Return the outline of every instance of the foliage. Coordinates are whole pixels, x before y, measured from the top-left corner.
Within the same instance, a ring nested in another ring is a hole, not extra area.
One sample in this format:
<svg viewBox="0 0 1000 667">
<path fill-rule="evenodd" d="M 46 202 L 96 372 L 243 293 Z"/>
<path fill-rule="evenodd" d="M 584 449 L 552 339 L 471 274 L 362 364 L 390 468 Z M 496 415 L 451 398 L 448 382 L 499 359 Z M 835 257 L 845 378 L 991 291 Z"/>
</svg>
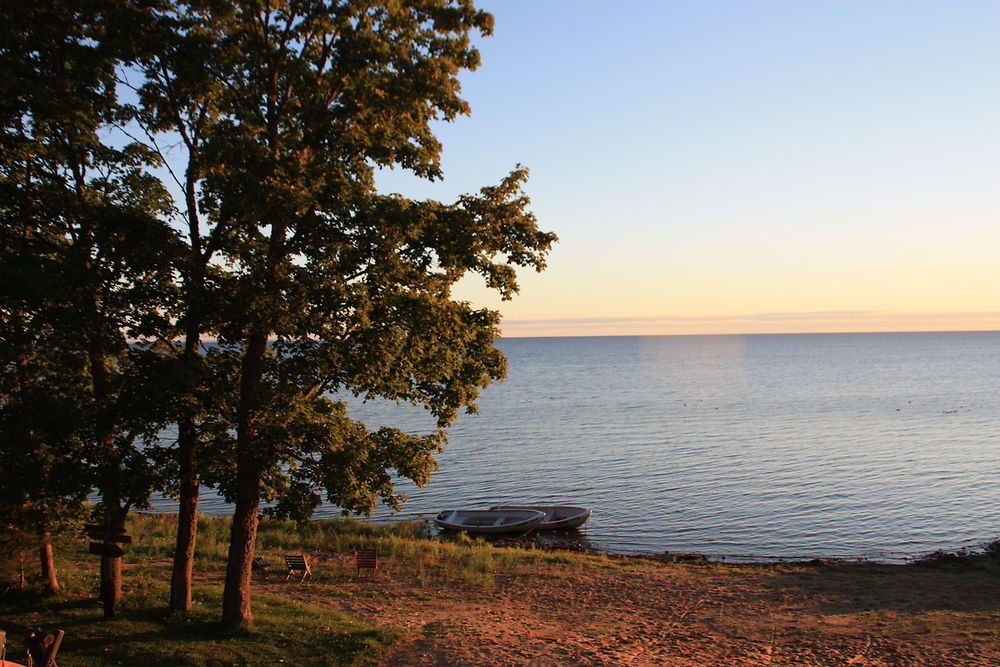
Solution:
<svg viewBox="0 0 1000 667">
<path fill-rule="evenodd" d="M 277 500 L 276 513 L 304 520 L 324 497 L 347 511 L 369 512 L 378 501 L 399 506 L 392 473 L 425 483 L 458 409 L 474 410 L 479 389 L 504 376 L 504 359 L 491 343 L 498 334 L 497 315 L 451 299 L 450 287 L 466 273 L 478 273 L 507 299 L 517 291 L 513 266 L 540 268 L 554 236 L 539 231 L 520 188 L 527 174 L 520 167 L 500 183 L 448 205 L 381 195 L 374 189 L 374 169 L 399 166 L 425 178 L 440 178 L 439 145 L 429 123 L 469 112 L 459 92 L 458 72 L 478 65 L 478 53 L 470 45 L 470 31 L 490 32 L 493 19 L 464 0 L 374 4 L 357 1 L 290 0 L 276 3 L 238 2 L 224 6 L 195 3 L 162 6 L 152 22 L 178 50 L 141 59 L 146 82 L 137 88 L 148 130 L 179 132 L 189 153 L 186 205 L 190 216 L 195 205 L 208 222 L 208 245 L 227 272 L 209 300 L 219 305 L 219 345 L 239 394 L 230 414 L 236 439 L 230 451 L 215 447 L 206 453 L 231 465 L 212 465 L 220 491 L 236 503 L 225 614 L 233 623 L 249 624 L 249 567 L 260 500 Z M 426 406 L 438 418 L 439 430 L 423 437 L 390 429 L 371 430 L 352 419 L 327 393 L 345 389 L 360 395 L 408 401 Z M 195 40 L 213 59 L 197 76 L 182 53 Z M 201 223 L 188 221 L 193 245 Z M 201 126 L 190 123 L 193 110 L 200 110 Z M 181 271 L 183 280 L 196 280 L 194 271 Z M 202 179 L 192 184 L 192 167 Z"/>
<path fill-rule="evenodd" d="M 220 346 L 232 358 L 233 384 L 243 387 L 235 420 L 254 456 L 246 463 L 264 483 L 263 498 L 278 500 L 280 513 L 305 517 L 320 500 L 319 493 L 348 511 L 369 512 L 379 500 L 398 507 L 390 470 L 424 484 L 434 467 L 433 455 L 445 442 L 444 431 L 420 437 L 386 429 L 371 431 L 348 419 L 343 408 L 324 396 L 342 388 L 363 395 L 426 405 L 445 428 L 461 408 L 472 409 L 479 389 L 504 376 L 504 359 L 491 343 L 498 334 L 498 315 L 450 299 L 450 287 L 467 272 L 478 272 L 507 299 L 517 292 L 513 264 L 540 269 L 553 236 L 539 231 L 521 189 L 527 171 L 518 167 L 504 182 L 450 204 L 412 201 L 374 191 L 374 168 L 397 165 L 429 178 L 440 178 L 439 145 L 428 124 L 469 112 L 458 95 L 458 71 L 478 65 L 478 53 L 468 45 L 470 30 L 491 31 L 491 18 L 465 2 L 436 1 L 419 3 L 289 2 L 272 4 L 236 3 L 230 12 L 204 12 L 198 30 L 221 55 L 199 88 L 219 91 L 200 166 L 205 175 L 200 205 L 209 217 L 232 280 L 220 329 Z M 237 501 L 239 482 L 234 477 L 217 480 L 225 496 Z"/>
<path fill-rule="evenodd" d="M 106 521 L 119 526 L 130 508 L 143 506 L 154 488 L 179 492 L 191 528 L 200 476 L 236 503 L 227 590 L 228 620 L 249 624 L 249 568 L 260 501 L 273 501 L 275 515 L 305 520 L 324 498 L 346 512 L 368 513 L 380 502 L 398 508 L 405 499 L 392 483 L 396 475 L 426 484 L 458 411 L 474 412 L 480 390 L 505 376 L 506 360 L 492 343 L 499 334 L 499 314 L 452 298 L 453 285 L 473 273 L 507 300 L 517 294 L 516 268 L 542 269 L 555 236 L 539 229 L 523 190 L 528 170 L 518 166 L 498 183 L 450 203 L 415 201 L 375 190 L 375 170 L 400 167 L 429 180 L 443 177 L 433 124 L 469 113 L 457 76 L 480 63 L 470 35 L 491 33 L 492 17 L 466 0 L 412 0 L 378 3 L 363 0 L 97 1 L 85 3 L 55 2 L 0 10 L 0 279 L 0 314 L 10 339 L 1 361 L 0 429 L 7 457 L 40 462 L 42 486 L 13 488 L 11 498 L 70 508 L 91 485 L 100 491 Z M 436 417 L 437 430 L 422 435 L 357 423 L 331 394 L 346 391 L 367 399 L 389 399 L 423 406 Z M 161 426 L 178 423 L 178 446 L 152 447 Z M 186 161 L 183 176 L 168 159 L 161 142 L 182 144 Z M 49 481 L 57 474 L 70 482 L 53 494 Z M 205 353 L 201 337 L 218 336 L 218 346 Z M 181 195 L 175 199 L 161 178 L 167 172 Z M 194 533 L 185 537 L 189 564 Z"/>
<path fill-rule="evenodd" d="M 141 442 L 151 439 L 159 428 L 145 389 L 156 383 L 144 361 L 167 326 L 163 308 L 172 295 L 172 261 L 176 237 L 162 218 L 171 206 L 166 190 L 150 171 L 157 158 L 140 144 L 117 145 L 108 139 L 110 130 L 128 122 L 129 112 L 117 102 L 116 71 L 130 47 L 115 25 L 119 3 L 55 3 L 16 7 L 6 2 L 0 10 L 0 264 L 0 328 L 5 334 L 0 343 L 0 454 L 18 475 L 3 484 L 3 505 L 10 520 L 37 530 L 41 544 L 41 568 L 52 591 L 58 590 L 49 545 L 50 531 L 79 508 L 89 488 L 99 489 L 105 521 L 117 526 L 132 506 L 143 506 L 157 483 L 157 472 L 143 454 Z M 117 596 L 121 580 L 116 569 L 111 590 Z"/>
</svg>

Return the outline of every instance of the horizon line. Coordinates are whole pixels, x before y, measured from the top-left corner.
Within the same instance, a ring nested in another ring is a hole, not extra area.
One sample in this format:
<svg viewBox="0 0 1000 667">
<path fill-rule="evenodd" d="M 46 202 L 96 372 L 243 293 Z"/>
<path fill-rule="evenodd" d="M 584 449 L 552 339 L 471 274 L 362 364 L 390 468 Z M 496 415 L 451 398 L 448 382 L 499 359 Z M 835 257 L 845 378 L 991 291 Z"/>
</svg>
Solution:
<svg viewBox="0 0 1000 667">
<path fill-rule="evenodd" d="M 870 335 L 905 334 L 963 334 L 967 333 L 1000 334 L 1000 328 L 995 329 L 953 329 L 875 330 L 853 331 L 789 331 L 728 333 L 724 332 L 714 333 L 671 333 L 593 334 L 584 333 L 576 334 L 530 335 L 504 335 L 499 339 L 532 338 L 578 338 L 617 337 L 621 338 L 632 337 L 703 337 L 716 336 L 721 337 L 744 336 L 777 336 L 814 335 L 818 336 L 831 335 Z"/>
<path fill-rule="evenodd" d="M 771 312 L 739 315 L 602 317 L 548 318 L 502 320 L 503 338 L 546 337 L 685 335 L 724 335 L 870 333 L 912 333 L 1000 331 L 1000 311 L 913 313 L 856 310 L 852 311 Z"/>
</svg>

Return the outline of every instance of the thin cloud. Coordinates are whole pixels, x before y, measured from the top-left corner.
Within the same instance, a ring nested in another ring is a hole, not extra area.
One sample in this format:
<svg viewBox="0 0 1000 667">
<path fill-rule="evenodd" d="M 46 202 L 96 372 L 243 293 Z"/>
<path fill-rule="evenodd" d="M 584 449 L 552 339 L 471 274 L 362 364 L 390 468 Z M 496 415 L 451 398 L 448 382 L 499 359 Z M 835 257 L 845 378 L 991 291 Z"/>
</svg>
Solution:
<svg viewBox="0 0 1000 667">
<path fill-rule="evenodd" d="M 959 312 L 955 313 L 909 313 L 858 310 L 849 311 L 771 312 L 737 315 L 610 317 L 525 319 L 517 320 L 505 320 L 502 325 L 506 335 L 529 336 L 717 334 L 806 333 L 920 331 L 1000 330 L 1000 311 Z"/>
<path fill-rule="evenodd" d="M 886 321 L 897 320 L 901 321 L 926 320 L 993 320 L 1000 319 L 1000 311 L 992 311 L 953 313 L 906 313 L 875 311 L 816 311 L 812 312 L 776 312 L 736 315 L 677 316 L 609 317 L 522 319 L 503 320 L 506 325 L 538 325 L 557 324 L 566 325 L 577 324 L 584 325 L 644 323 L 748 322 L 840 321 Z"/>
</svg>

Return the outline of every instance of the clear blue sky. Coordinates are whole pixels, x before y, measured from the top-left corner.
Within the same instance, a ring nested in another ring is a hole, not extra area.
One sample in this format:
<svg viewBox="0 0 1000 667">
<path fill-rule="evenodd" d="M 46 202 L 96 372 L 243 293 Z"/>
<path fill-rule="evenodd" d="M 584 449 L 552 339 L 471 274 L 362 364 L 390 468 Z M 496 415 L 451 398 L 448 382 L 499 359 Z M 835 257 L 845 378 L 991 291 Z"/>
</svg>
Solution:
<svg viewBox="0 0 1000 667">
<path fill-rule="evenodd" d="M 497 181 L 518 162 L 532 169 L 527 190 L 541 226 L 561 236 L 546 273 L 522 277 L 522 295 L 502 306 L 475 285 L 463 286 L 459 295 L 503 310 L 507 335 L 1000 328 L 1000 2 L 993 0 L 816 0 L 668 1 L 494 0 L 477 4 L 496 16 L 495 36 L 479 41 L 483 65 L 462 78 L 473 116 L 440 126 L 446 182 L 424 185 L 398 172 L 382 174 L 382 189 L 443 200 Z"/>
</svg>

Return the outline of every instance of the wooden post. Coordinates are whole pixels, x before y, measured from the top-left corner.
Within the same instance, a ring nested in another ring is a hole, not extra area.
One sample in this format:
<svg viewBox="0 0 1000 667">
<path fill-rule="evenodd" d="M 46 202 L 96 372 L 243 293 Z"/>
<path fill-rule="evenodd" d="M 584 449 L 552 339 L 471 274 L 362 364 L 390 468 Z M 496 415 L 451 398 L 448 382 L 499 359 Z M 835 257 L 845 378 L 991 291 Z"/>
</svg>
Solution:
<svg viewBox="0 0 1000 667">
<path fill-rule="evenodd" d="M 100 555 L 102 559 L 100 590 L 100 598 L 103 608 L 104 618 L 109 619 L 115 615 L 117 601 L 115 581 L 120 574 L 121 563 L 120 558 L 125 554 L 124 549 L 117 543 L 131 544 L 132 537 L 124 533 L 124 527 L 119 527 L 95 525 L 86 525 L 85 529 L 89 537 L 96 541 L 90 543 L 89 550 L 91 554 Z"/>
</svg>

